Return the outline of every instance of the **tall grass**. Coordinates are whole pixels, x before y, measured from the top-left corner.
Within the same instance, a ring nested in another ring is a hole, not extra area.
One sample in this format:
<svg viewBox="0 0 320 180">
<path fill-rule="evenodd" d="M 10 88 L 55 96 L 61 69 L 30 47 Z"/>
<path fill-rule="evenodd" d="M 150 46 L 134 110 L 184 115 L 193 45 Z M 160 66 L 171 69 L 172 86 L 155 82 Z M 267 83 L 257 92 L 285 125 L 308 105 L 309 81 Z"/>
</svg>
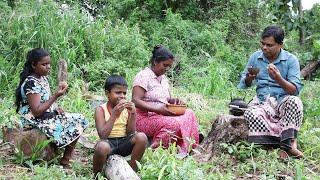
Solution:
<svg viewBox="0 0 320 180">
<path fill-rule="evenodd" d="M 53 70 L 50 81 L 52 89 L 56 88 L 57 61 L 64 58 L 68 64 L 68 73 L 70 88 L 66 96 L 59 100 L 59 105 L 69 112 L 81 112 L 90 120 L 91 124 L 88 134 L 95 132 L 93 120 L 93 109 L 82 96 L 82 92 L 85 88 L 84 84 L 89 84 L 89 90 L 93 93 L 102 94 L 103 84 L 106 76 L 112 73 L 118 73 L 126 77 L 130 88 L 133 77 L 136 73 L 147 65 L 153 46 L 157 44 L 162 44 L 170 48 L 177 57 L 176 65 L 168 74 L 173 84 L 173 93 L 176 97 L 180 97 L 187 102 L 189 107 L 195 111 L 200 122 L 200 130 L 206 134 L 210 129 L 212 121 L 218 114 L 228 113 L 227 105 L 231 96 L 245 97 L 248 102 L 254 93 L 253 88 L 249 91 L 239 91 L 236 87 L 238 76 L 244 65 L 248 56 L 256 47 L 255 39 L 241 39 L 233 44 L 239 44 L 236 48 L 224 42 L 231 33 L 232 24 L 229 19 L 215 19 L 205 23 L 184 18 L 179 14 L 168 10 L 165 17 L 152 16 L 150 8 L 152 5 L 161 6 L 160 2 L 152 1 L 140 12 L 133 10 L 129 17 L 123 18 L 114 18 L 126 13 L 125 7 L 134 7 L 138 1 L 128 0 L 117 4 L 117 1 L 110 1 L 115 7 L 107 6 L 101 10 L 102 14 L 94 18 L 74 1 L 73 6 L 63 6 L 55 1 L 16 1 L 16 7 L 12 11 L 5 1 L 0 1 L 0 125 L 10 125 L 19 120 L 14 107 L 14 92 L 19 80 L 19 73 L 22 69 L 26 52 L 35 47 L 43 47 L 49 50 L 53 61 Z M 294 176 L 293 172 L 297 172 L 300 178 L 306 177 L 312 179 L 318 176 L 320 171 L 319 162 L 320 149 L 319 144 L 319 119 L 320 105 L 318 96 L 319 82 L 315 82 L 305 82 L 305 89 L 301 96 L 304 103 L 305 113 L 303 125 L 298 139 L 305 156 L 302 160 L 291 160 L 284 163 L 277 160 L 277 151 L 267 152 L 263 150 L 259 150 L 258 156 L 251 156 L 252 152 L 257 150 L 247 146 L 237 146 L 227 145 L 226 149 L 233 148 L 245 153 L 249 158 L 242 160 L 236 159 L 242 153 L 231 153 L 227 151 L 218 156 L 211 162 L 202 164 L 189 157 L 185 160 L 176 160 L 174 149 L 168 151 L 162 150 L 154 152 L 148 150 L 141 164 L 140 176 L 147 179 L 176 179 L 180 178 L 191 179 L 217 179 L 252 178 L 271 179 L 277 178 L 277 175 L 287 171 L 290 176 Z M 91 178 L 91 160 L 92 152 L 88 152 L 89 163 L 88 167 L 76 160 L 75 164 L 76 170 L 75 174 L 67 175 L 55 166 L 51 166 L 49 171 L 44 167 L 36 166 L 34 170 L 35 178 L 40 179 L 49 177 L 73 179 L 86 178 Z M 28 179 L 28 172 L 21 172 L 13 177 L 21 177 Z M 0 169 L 7 164 L 7 159 L 0 158 Z M 245 45 L 241 47 L 239 43 L 245 41 Z"/>
<path fill-rule="evenodd" d="M 101 87 L 106 76 L 113 73 L 124 75 L 130 83 L 137 71 L 148 65 L 148 60 L 151 55 L 151 49 L 157 44 L 163 44 L 170 48 L 177 56 L 178 67 L 174 69 L 172 78 L 176 85 L 180 85 L 192 91 L 207 94 L 225 91 L 230 85 L 229 80 L 236 80 L 236 73 L 230 72 L 240 72 L 241 66 L 246 59 L 243 53 L 234 54 L 229 46 L 225 44 L 223 40 L 226 35 L 224 32 L 217 31 L 223 24 L 211 26 L 188 20 L 184 20 L 178 15 L 168 11 L 164 21 L 151 20 L 141 25 L 137 24 L 129 25 L 127 21 L 117 20 L 111 20 L 106 17 L 93 17 L 87 12 L 76 6 L 62 6 L 52 1 L 45 2 L 31 1 L 19 1 L 13 12 L 5 3 L 0 4 L 5 11 L 2 15 L 0 26 L 2 30 L 0 43 L 4 46 L 0 57 L 2 65 L 0 71 L 1 82 L 7 86 L 0 86 L 1 93 L 10 92 L 18 82 L 18 74 L 21 70 L 24 62 L 26 52 L 34 47 L 43 47 L 49 50 L 53 63 L 53 75 L 57 70 L 56 64 L 59 59 L 65 59 L 69 66 L 70 80 L 81 78 L 89 83 L 90 90 L 97 91 Z"/>
<path fill-rule="evenodd" d="M 90 83 L 90 88 L 97 89 L 102 83 L 106 76 L 112 73 L 119 73 L 131 80 L 134 74 L 138 69 L 146 64 L 148 56 L 148 49 L 145 45 L 144 37 L 139 32 L 139 28 L 127 26 L 123 21 L 113 22 L 107 19 L 98 19 L 94 20 L 88 13 L 83 13 L 76 7 L 64 9 L 54 2 L 50 1 L 46 3 L 35 1 L 20 1 L 15 10 L 6 14 L 2 14 L 0 25 L 2 31 L 0 43 L 4 45 L 0 58 L 3 59 L 1 69 L 1 82 L 7 85 L 9 81 L 13 82 L 10 87 L 1 86 L 1 94 L 6 91 L 10 91 L 18 81 L 18 74 L 21 70 L 25 57 L 27 51 L 35 47 L 43 47 L 49 50 L 53 64 L 53 74 L 57 72 L 56 64 L 59 59 L 65 59 L 69 66 L 70 78 L 71 82 L 75 78 L 83 78 Z M 10 9 L 3 4 L 3 8 Z"/>
</svg>

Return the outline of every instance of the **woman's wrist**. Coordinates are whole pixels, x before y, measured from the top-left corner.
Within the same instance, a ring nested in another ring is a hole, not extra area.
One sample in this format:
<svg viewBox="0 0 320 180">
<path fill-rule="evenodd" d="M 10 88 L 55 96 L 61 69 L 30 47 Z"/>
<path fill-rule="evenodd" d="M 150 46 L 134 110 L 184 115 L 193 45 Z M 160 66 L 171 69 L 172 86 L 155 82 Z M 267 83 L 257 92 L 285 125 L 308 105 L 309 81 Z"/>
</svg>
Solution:
<svg viewBox="0 0 320 180">
<path fill-rule="evenodd" d="M 58 97 L 59 97 L 57 93 L 56 93 L 51 97 L 55 100 L 54 101 L 58 99 Z"/>
</svg>

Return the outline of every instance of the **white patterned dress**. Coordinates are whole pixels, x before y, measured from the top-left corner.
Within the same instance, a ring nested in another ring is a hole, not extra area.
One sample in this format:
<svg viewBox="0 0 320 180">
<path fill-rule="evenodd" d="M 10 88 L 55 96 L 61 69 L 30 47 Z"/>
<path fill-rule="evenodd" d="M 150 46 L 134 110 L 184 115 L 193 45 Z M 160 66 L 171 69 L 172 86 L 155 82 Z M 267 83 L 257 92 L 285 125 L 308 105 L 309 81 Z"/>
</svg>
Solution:
<svg viewBox="0 0 320 180">
<path fill-rule="evenodd" d="M 82 114 L 72 113 L 66 113 L 58 114 L 53 105 L 40 117 L 34 117 L 30 109 L 27 99 L 27 94 L 39 94 L 41 98 L 39 102 L 43 103 L 49 99 L 51 95 L 50 89 L 48 81 L 46 77 L 42 77 L 38 79 L 32 76 L 28 76 L 25 80 L 21 86 L 22 105 L 19 111 L 21 118 L 21 125 L 24 127 L 30 126 L 33 128 L 37 128 L 47 136 L 48 138 L 53 139 L 54 143 L 60 148 L 64 147 L 71 143 L 79 137 L 88 126 L 88 122 Z"/>
</svg>

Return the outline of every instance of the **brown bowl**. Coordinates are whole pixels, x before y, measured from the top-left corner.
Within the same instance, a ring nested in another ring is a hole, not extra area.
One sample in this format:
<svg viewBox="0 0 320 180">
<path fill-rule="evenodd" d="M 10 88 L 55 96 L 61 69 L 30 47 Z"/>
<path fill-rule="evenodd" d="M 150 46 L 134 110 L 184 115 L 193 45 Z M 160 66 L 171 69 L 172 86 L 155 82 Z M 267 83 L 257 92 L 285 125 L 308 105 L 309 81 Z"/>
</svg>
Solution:
<svg viewBox="0 0 320 180">
<path fill-rule="evenodd" d="M 181 105 L 171 104 L 167 104 L 167 107 L 170 111 L 175 113 L 175 115 L 182 115 L 184 114 L 186 109 L 186 105 Z"/>
<path fill-rule="evenodd" d="M 250 74 L 257 75 L 259 73 L 260 69 L 258 68 L 253 67 L 249 67 L 248 70 Z"/>
</svg>

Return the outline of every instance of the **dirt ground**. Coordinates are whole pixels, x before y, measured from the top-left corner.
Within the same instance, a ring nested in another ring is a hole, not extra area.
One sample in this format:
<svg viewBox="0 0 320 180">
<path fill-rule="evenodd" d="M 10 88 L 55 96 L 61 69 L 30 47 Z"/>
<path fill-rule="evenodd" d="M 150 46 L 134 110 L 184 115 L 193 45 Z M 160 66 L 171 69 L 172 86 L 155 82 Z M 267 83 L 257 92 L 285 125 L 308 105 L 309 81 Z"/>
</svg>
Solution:
<svg viewBox="0 0 320 180">
<path fill-rule="evenodd" d="M 7 142 L 3 142 L 0 138 L 0 179 L 19 179 L 25 177 L 27 178 L 34 175 L 31 169 L 28 165 L 24 164 L 20 164 L 17 162 L 17 158 L 15 158 L 15 154 L 14 152 L 15 150 L 13 145 Z M 90 174 L 92 166 L 92 160 L 93 150 L 89 148 L 86 148 L 85 146 L 80 143 L 78 143 L 76 148 L 72 159 L 72 163 L 71 163 L 73 168 L 71 171 L 75 172 L 76 174 L 80 174 L 83 176 L 88 176 L 92 175 Z M 59 167 L 58 160 L 61 156 L 58 156 L 49 166 L 54 165 L 58 165 Z M 70 173 L 70 169 L 69 172 L 65 171 L 67 175 L 68 174 Z M 87 169 L 84 172 L 83 169 Z"/>
</svg>

